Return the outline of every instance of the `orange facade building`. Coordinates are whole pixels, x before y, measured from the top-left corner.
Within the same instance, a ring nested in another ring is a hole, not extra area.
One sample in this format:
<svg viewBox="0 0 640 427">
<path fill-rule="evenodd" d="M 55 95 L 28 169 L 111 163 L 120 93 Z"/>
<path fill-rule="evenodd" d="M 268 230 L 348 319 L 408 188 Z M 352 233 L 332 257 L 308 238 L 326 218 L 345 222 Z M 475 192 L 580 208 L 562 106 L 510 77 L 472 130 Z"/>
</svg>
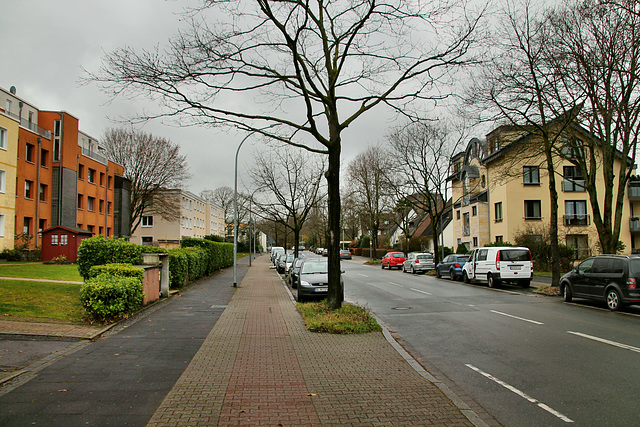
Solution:
<svg viewBox="0 0 640 427">
<path fill-rule="evenodd" d="M 6 91 L 0 88 L 0 96 L 5 97 L 5 112 L 13 116 L 17 116 L 21 123 L 17 143 L 17 167 L 15 211 L 15 224 L 16 244 L 25 236 L 30 236 L 29 249 L 36 249 L 49 242 L 42 242 L 42 232 L 50 227 L 61 226 L 86 230 L 94 235 L 101 234 L 108 237 L 120 237 L 128 233 L 128 208 L 129 204 L 128 181 L 123 179 L 123 167 L 107 160 L 98 141 L 80 130 L 78 118 L 64 111 L 41 111 L 17 97 L 13 91 Z"/>
</svg>

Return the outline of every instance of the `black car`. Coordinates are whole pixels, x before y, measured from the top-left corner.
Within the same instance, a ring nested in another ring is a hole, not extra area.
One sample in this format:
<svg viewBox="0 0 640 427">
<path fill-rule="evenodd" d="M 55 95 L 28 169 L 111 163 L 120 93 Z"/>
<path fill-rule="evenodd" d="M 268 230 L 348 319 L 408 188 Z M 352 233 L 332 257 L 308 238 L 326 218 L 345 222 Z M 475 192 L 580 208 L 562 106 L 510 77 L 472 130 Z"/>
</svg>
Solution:
<svg viewBox="0 0 640 427">
<path fill-rule="evenodd" d="M 328 260 L 325 258 L 307 258 L 302 264 L 298 281 L 297 292 L 297 301 L 303 302 L 313 298 L 321 299 L 326 298 L 328 290 Z M 343 284 L 341 276 L 341 282 Z"/>
<path fill-rule="evenodd" d="M 297 288 L 297 283 L 299 279 L 301 267 L 304 261 L 304 258 L 296 258 L 293 262 L 288 275 L 288 281 L 291 288 Z"/>
<path fill-rule="evenodd" d="M 598 255 L 586 259 L 575 268 L 560 279 L 560 288 L 565 302 L 571 302 L 574 297 L 603 301 L 610 310 L 618 311 L 623 305 L 640 303 L 640 292 L 637 285 L 640 280 L 640 256 L 608 255 Z"/>
</svg>

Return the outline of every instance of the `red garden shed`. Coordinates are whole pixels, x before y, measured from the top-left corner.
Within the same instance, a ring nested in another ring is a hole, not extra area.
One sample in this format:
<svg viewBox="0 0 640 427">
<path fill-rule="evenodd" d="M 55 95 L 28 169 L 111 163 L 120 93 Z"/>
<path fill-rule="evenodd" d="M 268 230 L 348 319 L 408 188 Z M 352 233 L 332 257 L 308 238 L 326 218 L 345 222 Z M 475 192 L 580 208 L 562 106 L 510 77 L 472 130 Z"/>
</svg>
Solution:
<svg viewBox="0 0 640 427">
<path fill-rule="evenodd" d="M 42 232 L 42 243 L 41 247 L 42 253 L 42 261 L 50 261 L 54 258 L 63 255 L 70 261 L 77 262 L 77 257 L 78 249 L 83 239 L 92 237 L 93 233 L 89 231 L 74 227 L 58 226 L 54 226 Z"/>
</svg>

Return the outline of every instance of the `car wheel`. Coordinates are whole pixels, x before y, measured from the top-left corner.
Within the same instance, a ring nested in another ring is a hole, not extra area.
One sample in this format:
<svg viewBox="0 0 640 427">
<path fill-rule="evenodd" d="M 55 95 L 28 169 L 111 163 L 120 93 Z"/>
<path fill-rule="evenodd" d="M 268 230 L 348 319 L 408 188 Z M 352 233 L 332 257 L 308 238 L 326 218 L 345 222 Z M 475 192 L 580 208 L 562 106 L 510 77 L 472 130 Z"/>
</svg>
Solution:
<svg viewBox="0 0 640 427">
<path fill-rule="evenodd" d="M 452 268 L 449 272 L 449 275 L 450 279 L 455 281 L 456 280 L 456 276 L 453 269 Z"/>
<path fill-rule="evenodd" d="M 572 301 L 572 292 L 569 284 L 565 284 L 562 289 L 563 301 L 569 303 Z"/>
<path fill-rule="evenodd" d="M 607 291 L 606 298 L 607 307 L 611 310 L 614 311 L 618 311 L 622 307 L 621 298 L 618 292 L 614 289 L 609 289 L 611 290 Z"/>
<path fill-rule="evenodd" d="M 470 284 L 470 280 L 465 270 L 463 273 L 463 282 L 468 284 L 469 282 Z"/>
<path fill-rule="evenodd" d="M 297 301 L 300 302 L 304 302 L 306 301 L 305 297 L 301 294 L 300 290 L 298 288 L 297 297 Z"/>
<path fill-rule="evenodd" d="M 441 278 L 442 277 L 438 269 L 436 269 L 435 272 L 435 274 L 437 278 Z"/>
<path fill-rule="evenodd" d="M 522 287 L 523 288 L 527 288 L 531 287 L 531 280 L 523 280 L 525 281 L 521 281 L 520 283 Z"/>
<path fill-rule="evenodd" d="M 405 273 L 407 272 L 405 267 L 403 263 L 402 268 L 402 272 Z"/>
<path fill-rule="evenodd" d="M 381 263 L 381 269 L 384 269 L 384 264 Z"/>
<path fill-rule="evenodd" d="M 411 273 L 415 275 L 416 273 L 414 266 L 412 264 L 411 269 Z"/>
<path fill-rule="evenodd" d="M 500 281 L 494 278 L 495 277 L 491 274 L 488 274 L 487 278 L 488 286 L 491 288 L 495 288 L 500 285 Z"/>
</svg>

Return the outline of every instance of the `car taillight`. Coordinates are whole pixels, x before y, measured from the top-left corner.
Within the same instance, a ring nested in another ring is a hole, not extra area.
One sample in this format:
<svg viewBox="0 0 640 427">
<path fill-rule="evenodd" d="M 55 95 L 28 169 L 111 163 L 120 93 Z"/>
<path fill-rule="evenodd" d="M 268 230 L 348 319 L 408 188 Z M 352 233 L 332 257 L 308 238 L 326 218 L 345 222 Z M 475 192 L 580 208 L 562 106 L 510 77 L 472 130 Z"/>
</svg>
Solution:
<svg viewBox="0 0 640 427">
<path fill-rule="evenodd" d="M 415 263 L 419 263 L 419 259 L 416 258 Z"/>
<path fill-rule="evenodd" d="M 462 266 L 460 264 L 456 262 L 454 265 L 455 268 L 459 268 Z"/>
<path fill-rule="evenodd" d="M 500 271 L 500 252 L 498 249 L 496 256 L 496 270 Z"/>
<path fill-rule="evenodd" d="M 636 289 L 636 279 L 634 278 L 629 278 L 627 282 L 628 288 L 629 289 L 631 290 Z"/>
</svg>

